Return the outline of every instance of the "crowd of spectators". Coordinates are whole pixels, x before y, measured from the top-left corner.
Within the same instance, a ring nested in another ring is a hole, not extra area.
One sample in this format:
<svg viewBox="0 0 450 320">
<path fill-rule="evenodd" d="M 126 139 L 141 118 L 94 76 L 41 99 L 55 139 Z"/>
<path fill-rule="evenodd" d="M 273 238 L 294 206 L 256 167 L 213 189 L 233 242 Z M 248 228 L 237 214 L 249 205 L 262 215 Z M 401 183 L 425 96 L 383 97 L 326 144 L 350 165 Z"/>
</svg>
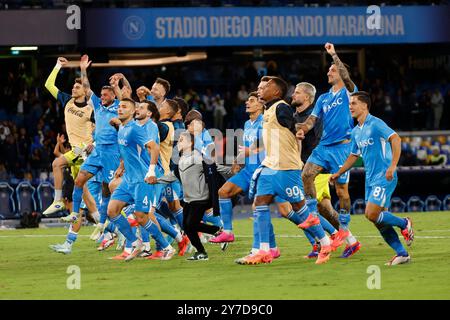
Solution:
<svg viewBox="0 0 450 320">
<path fill-rule="evenodd" d="M 305 61 L 270 58 L 265 61 L 230 63 L 225 59 L 217 61 L 206 61 L 183 65 L 171 65 L 164 67 L 126 69 L 122 70 L 96 69 L 90 71 L 91 84 L 95 92 L 104 85 L 110 75 L 117 71 L 123 71 L 135 88 L 141 85 L 151 86 L 154 79 L 158 76 L 168 79 L 174 88 L 169 95 L 183 97 L 191 107 L 200 110 L 203 114 L 207 128 L 217 128 L 223 130 L 230 128 L 242 128 L 247 118 L 245 114 L 245 101 L 249 93 L 256 89 L 258 79 L 263 75 L 280 75 L 289 82 L 289 97 L 299 81 L 308 81 L 314 83 L 320 93 L 329 89 L 326 79 L 327 67 L 322 69 L 313 63 L 305 65 Z M 57 134 L 65 132 L 63 111 L 44 88 L 45 80 L 53 65 L 49 63 L 38 66 L 38 71 L 32 74 L 30 66 L 23 62 L 4 67 L 10 70 L 0 76 L 0 180 L 15 178 L 22 179 L 26 176 L 31 179 L 47 179 L 50 174 Z M 379 71 L 384 69 L 371 60 L 363 78 L 355 66 L 350 69 L 352 78 L 360 89 L 371 92 L 373 101 L 372 113 L 380 117 L 396 130 L 425 130 L 450 129 L 450 85 L 439 77 L 436 82 L 420 81 L 411 75 L 415 74 L 400 66 L 400 74 L 387 74 Z M 73 69 L 69 71 L 62 70 L 57 82 L 61 90 L 69 92 L 77 71 Z M 442 161 L 438 153 L 434 161 Z M 406 159 L 403 163 L 417 164 Z M 433 153 L 427 150 L 427 159 Z M 406 158 L 408 150 L 404 150 Z"/>
</svg>

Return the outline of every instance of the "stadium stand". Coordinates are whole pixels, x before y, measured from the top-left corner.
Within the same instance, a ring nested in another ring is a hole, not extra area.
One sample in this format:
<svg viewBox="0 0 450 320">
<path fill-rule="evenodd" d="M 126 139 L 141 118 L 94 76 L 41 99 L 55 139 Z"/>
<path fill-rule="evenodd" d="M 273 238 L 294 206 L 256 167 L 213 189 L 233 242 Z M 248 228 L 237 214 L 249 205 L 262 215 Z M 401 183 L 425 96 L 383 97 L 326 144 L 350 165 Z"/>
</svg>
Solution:
<svg viewBox="0 0 450 320">
<path fill-rule="evenodd" d="M 14 192 L 14 190 L 8 183 L 4 182 L 0 182 L 0 219 L 8 219 L 19 218 L 16 214 L 16 209 L 14 200 L 13 196 Z"/>
<path fill-rule="evenodd" d="M 352 206 L 353 214 L 364 214 L 366 205 L 364 199 L 359 198 L 354 201 Z"/>
<path fill-rule="evenodd" d="M 440 211 L 441 209 L 442 201 L 435 195 L 431 195 L 427 197 L 425 201 L 425 210 L 428 211 Z"/>
<path fill-rule="evenodd" d="M 37 210 L 35 197 L 35 193 L 36 189 L 32 186 L 30 182 L 24 181 L 17 185 L 15 192 L 16 197 L 17 201 L 17 214 L 22 217 L 26 213 L 31 213 Z"/>
<path fill-rule="evenodd" d="M 422 212 L 424 209 L 424 202 L 417 196 L 411 196 L 408 201 L 407 204 L 408 213 L 409 212 Z"/>
<path fill-rule="evenodd" d="M 406 205 L 404 201 L 399 197 L 394 197 L 391 199 L 390 210 L 394 213 L 400 213 L 405 212 Z"/>
<path fill-rule="evenodd" d="M 444 198 L 443 203 L 442 202 L 443 207 L 442 209 L 446 211 L 450 211 L 450 194 L 448 195 Z"/>
<path fill-rule="evenodd" d="M 42 212 L 53 202 L 54 188 L 52 184 L 48 182 L 41 182 L 37 188 L 37 191 L 38 209 L 41 213 Z"/>
</svg>

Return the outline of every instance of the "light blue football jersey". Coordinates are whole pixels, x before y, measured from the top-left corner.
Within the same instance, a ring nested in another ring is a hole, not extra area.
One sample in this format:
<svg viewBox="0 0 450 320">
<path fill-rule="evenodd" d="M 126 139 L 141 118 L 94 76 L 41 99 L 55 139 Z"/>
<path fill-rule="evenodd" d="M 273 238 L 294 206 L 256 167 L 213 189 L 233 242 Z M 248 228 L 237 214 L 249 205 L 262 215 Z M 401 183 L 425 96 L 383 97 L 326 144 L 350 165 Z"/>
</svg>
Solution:
<svg viewBox="0 0 450 320">
<path fill-rule="evenodd" d="M 147 152 L 145 146 L 152 139 L 145 128 L 134 121 L 131 121 L 124 126 L 120 125 L 118 133 L 118 140 L 121 159 L 123 159 L 125 170 L 124 176 L 126 181 L 130 183 L 135 183 L 144 181 L 145 176 L 148 170 L 148 167 L 140 153 Z"/>
<path fill-rule="evenodd" d="M 361 155 L 363 159 L 366 173 L 366 186 L 370 186 L 375 184 L 385 178 L 385 174 L 391 163 L 392 159 L 392 153 L 391 146 L 388 140 L 395 133 L 385 122 L 378 118 L 369 114 L 362 126 L 357 125 L 352 131 L 351 138 L 352 142 L 351 153 L 357 155 Z"/>
<path fill-rule="evenodd" d="M 245 147 L 249 147 L 253 145 L 255 141 L 262 141 L 263 125 L 263 115 L 261 114 L 253 122 L 250 120 L 246 121 L 244 128 L 244 134 L 243 141 Z M 253 172 L 260 166 L 265 157 L 265 153 L 266 152 L 262 151 L 257 154 L 251 153 L 250 156 L 245 158 L 245 168 L 250 171 Z"/>
<path fill-rule="evenodd" d="M 153 141 L 157 144 L 160 145 L 159 130 L 157 125 L 154 121 L 150 119 L 143 125 L 138 124 L 141 126 L 147 131 L 149 140 L 147 141 Z M 141 153 L 141 156 L 144 161 L 147 168 L 149 167 L 151 161 L 151 157 L 147 150 L 143 150 Z M 162 167 L 161 158 L 159 156 L 157 163 L 157 176 L 158 178 L 161 174 Z"/>
<path fill-rule="evenodd" d="M 209 152 L 212 150 L 208 150 L 208 146 L 212 144 L 214 144 L 214 142 L 211 136 L 208 131 L 209 130 L 203 129 L 202 133 L 196 136 L 195 135 L 194 145 L 194 149 L 195 149 L 200 152 L 205 157 L 211 159 L 212 157 L 211 153 Z"/>
<path fill-rule="evenodd" d="M 117 132 L 115 128 L 109 124 L 110 120 L 113 118 L 117 118 L 118 114 L 118 108 L 120 101 L 115 99 L 112 105 L 108 107 L 106 107 L 101 104 L 101 99 L 94 94 L 91 95 L 91 101 L 94 109 L 95 123 L 96 121 L 95 132 L 95 138 L 96 144 L 115 144 L 117 141 Z"/>
<path fill-rule="evenodd" d="M 320 95 L 311 114 L 311 115 L 323 119 L 323 133 L 319 145 L 330 145 L 335 144 L 350 138 L 351 131 L 354 126 L 349 107 L 350 98 L 350 94 L 346 87 L 343 88 L 333 94 L 332 89 L 327 93 Z M 354 92 L 358 89 L 355 87 Z"/>
</svg>

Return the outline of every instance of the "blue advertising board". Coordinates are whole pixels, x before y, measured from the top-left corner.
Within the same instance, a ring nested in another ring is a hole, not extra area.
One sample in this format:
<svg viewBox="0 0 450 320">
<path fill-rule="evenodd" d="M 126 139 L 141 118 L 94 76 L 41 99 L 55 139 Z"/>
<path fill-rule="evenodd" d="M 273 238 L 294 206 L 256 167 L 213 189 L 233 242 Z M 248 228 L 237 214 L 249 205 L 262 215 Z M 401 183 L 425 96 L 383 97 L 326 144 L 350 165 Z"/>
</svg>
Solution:
<svg viewBox="0 0 450 320">
<path fill-rule="evenodd" d="M 405 43 L 429 43 L 450 42 L 450 6 L 385 6 L 370 10 L 366 7 L 339 7 L 317 8 L 291 7 L 273 7 L 193 8 L 100 9 L 87 9 L 84 13 L 83 29 L 84 33 L 84 45 L 91 47 L 142 47 L 188 47 L 278 45 L 313 45 L 331 42 L 338 44 L 382 44 Z"/>
</svg>

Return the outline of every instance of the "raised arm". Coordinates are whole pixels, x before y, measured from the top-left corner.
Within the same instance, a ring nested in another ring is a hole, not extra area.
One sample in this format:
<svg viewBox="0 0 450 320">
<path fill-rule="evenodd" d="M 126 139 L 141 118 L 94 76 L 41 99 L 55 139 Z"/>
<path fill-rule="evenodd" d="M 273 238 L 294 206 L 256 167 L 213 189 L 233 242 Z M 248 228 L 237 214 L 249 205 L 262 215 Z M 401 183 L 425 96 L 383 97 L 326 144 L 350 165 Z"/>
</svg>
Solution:
<svg viewBox="0 0 450 320">
<path fill-rule="evenodd" d="M 132 92 L 132 88 L 128 80 L 127 79 L 122 73 L 118 73 L 117 75 L 118 75 L 120 81 L 121 81 L 123 86 L 126 87 Z"/>
<path fill-rule="evenodd" d="M 58 57 L 57 62 L 55 66 L 46 81 L 45 84 L 46 89 L 50 92 L 55 99 L 57 99 L 59 90 L 56 86 L 55 84 L 56 78 L 58 74 L 60 69 L 68 63 L 67 59 L 63 57 Z"/>
<path fill-rule="evenodd" d="M 91 65 L 92 61 L 90 61 L 88 55 L 83 55 L 80 60 L 80 66 L 82 82 L 83 88 L 85 89 L 86 95 L 88 98 L 92 95 L 92 90 L 91 90 L 89 81 L 87 75 L 87 68 Z"/>
<path fill-rule="evenodd" d="M 130 88 L 126 86 L 123 86 L 120 93 L 121 97 L 124 98 L 132 99 L 132 92 Z"/>
<path fill-rule="evenodd" d="M 325 43 L 325 48 L 328 54 L 330 54 L 333 59 L 334 62 L 338 69 L 339 74 L 343 81 L 346 87 L 349 92 L 353 92 L 355 88 L 355 84 L 353 82 L 350 78 L 349 72 L 344 64 L 339 58 L 332 43 Z"/>
<path fill-rule="evenodd" d="M 147 87 L 143 86 L 140 86 L 136 91 L 136 93 L 138 97 L 141 102 L 146 99 L 147 96 L 150 95 L 150 91 Z"/>
<path fill-rule="evenodd" d="M 124 97 L 131 97 L 132 88 L 129 82 L 126 78 L 122 73 L 116 73 L 110 77 L 110 82 L 111 86 L 114 82 L 114 89 L 115 93 L 119 100 L 121 100 L 123 96 Z M 122 90 L 119 85 L 121 81 L 122 83 Z"/>
<path fill-rule="evenodd" d="M 114 76 L 111 76 L 109 80 L 110 82 L 110 84 L 113 89 L 115 95 L 118 100 L 122 100 L 122 92 L 119 85 L 119 79 L 113 75 Z"/>
</svg>

